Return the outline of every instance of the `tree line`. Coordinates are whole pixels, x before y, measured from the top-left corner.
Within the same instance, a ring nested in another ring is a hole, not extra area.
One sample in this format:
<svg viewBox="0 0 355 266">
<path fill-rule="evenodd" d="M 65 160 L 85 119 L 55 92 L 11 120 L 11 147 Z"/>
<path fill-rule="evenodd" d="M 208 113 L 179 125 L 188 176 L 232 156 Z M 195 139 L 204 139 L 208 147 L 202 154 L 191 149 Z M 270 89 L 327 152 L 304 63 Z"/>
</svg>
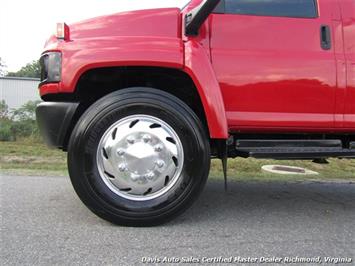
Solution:
<svg viewBox="0 0 355 266">
<path fill-rule="evenodd" d="M 9 109 L 8 105 L 6 104 L 5 100 L 0 100 L 0 141 L 15 141 L 20 138 L 30 138 L 34 140 L 41 140 L 38 127 L 36 121 L 35 111 L 36 107 L 40 101 L 29 101 L 19 108 L 15 109 Z"/>
<path fill-rule="evenodd" d="M 13 72 L 7 72 L 6 69 L 7 67 L 3 59 L 0 56 L 0 77 L 5 77 L 3 76 L 10 77 L 19 77 L 36 78 L 40 78 L 40 72 L 41 74 L 39 60 L 35 60 L 29 63 L 22 67 L 19 71 Z"/>
</svg>

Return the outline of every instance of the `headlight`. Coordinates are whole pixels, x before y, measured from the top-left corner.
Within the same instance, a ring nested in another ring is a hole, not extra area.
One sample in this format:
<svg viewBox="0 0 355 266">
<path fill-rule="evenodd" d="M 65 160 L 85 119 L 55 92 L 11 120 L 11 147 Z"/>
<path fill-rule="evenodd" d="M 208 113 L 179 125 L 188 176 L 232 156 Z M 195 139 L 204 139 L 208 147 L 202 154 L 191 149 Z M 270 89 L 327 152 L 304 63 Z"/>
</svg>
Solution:
<svg viewBox="0 0 355 266">
<path fill-rule="evenodd" d="M 40 59 L 41 75 L 41 84 L 46 83 L 53 83 L 60 82 L 61 80 L 61 74 L 62 56 L 60 52 L 50 52 L 43 54 Z"/>
</svg>

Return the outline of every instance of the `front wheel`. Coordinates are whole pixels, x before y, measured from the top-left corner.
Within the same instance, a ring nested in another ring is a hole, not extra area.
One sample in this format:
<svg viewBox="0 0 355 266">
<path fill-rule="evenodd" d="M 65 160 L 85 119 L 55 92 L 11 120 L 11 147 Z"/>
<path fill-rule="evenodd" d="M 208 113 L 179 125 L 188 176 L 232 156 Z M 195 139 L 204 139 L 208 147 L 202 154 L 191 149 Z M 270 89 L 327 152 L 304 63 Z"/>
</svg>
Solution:
<svg viewBox="0 0 355 266">
<path fill-rule="evenodd" d="M 147 226 L 160 224 L 174 218 L 188 208 L 201 192 L 208 175 L 210 163 L 210 152 L 208 138 L 202 123 L 190 108 L 177 98 L 169 94 L 158 90 L 147 88 L 131 88 L 112 93 L 93 104 L 83 115 L 75 127 L 69 142 L 68 153 L 68 166 L 70 175 L 74 188 L 81 199 L 95 214 L 109 221 L 117 224 L 135 226 Z"/>
</svg>

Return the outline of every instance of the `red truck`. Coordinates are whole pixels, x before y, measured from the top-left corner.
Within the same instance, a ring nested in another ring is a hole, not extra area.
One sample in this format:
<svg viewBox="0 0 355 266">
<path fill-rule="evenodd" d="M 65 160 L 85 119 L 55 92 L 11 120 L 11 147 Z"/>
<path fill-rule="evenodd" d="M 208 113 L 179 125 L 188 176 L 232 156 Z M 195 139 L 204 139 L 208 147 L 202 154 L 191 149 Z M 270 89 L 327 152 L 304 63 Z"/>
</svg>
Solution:
<svg viewBox="0 0 355 266">
<path fill-rule="evenodd" d="M 57 24 L 57 34 L 48 40 L 40 60 L 42 71 L 39 89 L 43 101 L 36 110 L 40 129 L 48 144 L 68 152 L 68 165 L 71 181 L 81 200 L 97 215 L 116 224 L 135 226 L 156 225 L 167 221 L 186 210 L 201 192 L 208 176 L 211 158 L 221 158 L 226 173 L 226 159 L 239 156 L 246 157 L 284 159 L 296 159 L 355 158 L 355 5 L 353 0 L 193 0 L 182 9 L 172 8 L 135 11 L 99 17 L 68 26 L 64 23 Z"/>
</svg>

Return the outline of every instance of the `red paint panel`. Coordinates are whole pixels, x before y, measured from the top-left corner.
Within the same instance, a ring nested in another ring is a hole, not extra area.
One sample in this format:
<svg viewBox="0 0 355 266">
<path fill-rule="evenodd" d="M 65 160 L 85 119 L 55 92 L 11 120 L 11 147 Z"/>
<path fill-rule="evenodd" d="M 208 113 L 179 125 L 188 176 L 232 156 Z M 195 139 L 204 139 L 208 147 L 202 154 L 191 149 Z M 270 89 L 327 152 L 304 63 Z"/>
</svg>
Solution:
<svg viewBox="0 0 355 266">
<path fill-rule="evenodd" d="M 40 87 L 40 96 L 42 96 L 48 94 L 52 94 L 59 93 L 60 89 L 60 83 L 51 83 L 49 84 L 45 84 L 41 86 Z"/>
<path fill-rule="evenodd" d="M 183 68 L 183 43 L 181 39 L 181 31 L 180 10 L 176 8 L 160 9 L 135 11 L 122 13 L 91 19 L 86 21 L 71 25 L 70 30 L 71 40 L 67 42 L 65 41 L 58 41 L 53 35 L 48 41 L 45 48 L 45 52 L 50 51 L 58 51 L 62 52 L 62 80 L 57 92 L 66 93 L 70 93 L 74 91 L 78 80 L 83 73 L 90 69 L 103 67 L 124 66 L 154 66 L 174 68 Z M 40 90 L 42 95 L 47 92 L 43 89 Z"/>
<path fill-rule="evenodd" d="M 344 120 L 344 127 L 355 128 L 355 2 L 352 0 L 343 0 L 338 2 L 341 7 L 343 23 L 344 50 L 346 61 L 346 100 Z"/>
<path fill-rule="evenodd" d="M 96 37 L 119 36 L 143 36 L 166 37 L 176 38 L 180 37 L 180 9 L 176 8 L 167 8 L 165 9 L 137 10 L 135 11 L 123 12 L 111 15 L 94 18 L 77 23 L 70 26 L 71 33 L 71 37 L 73 40 L 78 39 L 91 39 Z"/>
<path fill-rule="evenodd" d="M 265 126 L 265 119 L 267 118 L 268 121 L 267 126 L 270 127 L 291 127 L 289 126 L 301 128 L 304 127 L 304 124 L 307 123 L 307 125 L 314 125 L 314 127 L 321 127 L 325 128 L 328 126 L 329 118 L 329 114 L 316 114 L 294 113 L 286 113 L 262 112 L 241 112 L 243 113 L 235 112 L 227 112 L 227 116 L 230 121 L 238 121 L 238 126 L 246 126 L 250 125 L 257 126 Z"/>
<path fill-rule="evenodd" d="M 223 100 L 219 85 L 211 65 L 210 60 L 206 51 L 198 42 L 192 39 L 185 43 L 185 70 L 192 78 L 198 90 L 204 107 L 209 129 L 211 138 L 224 139 L 228 138 L 228 132 L 226 116 Z"/>
<path fill-rule="evenodd" d="M 221 87 L 227 113 L 228 126 L 232 129 L 236 129 L 240 126 L 304 127 L 334 127 L 334 116 L 336 100 L 336 72 L 334 50 L 324 51 L 320 45 L 320 25 L 332 25 L 330 7 L 334 4 L 329 1 L 323 1 L 320 10 L 321 17 L 314 19 L 257 16 L 224 14 L 214 14 L 211 19 L 211 44 L 212 64 Z"/>
<path fill-rule="evenodd" d="M 332 24 L 333 30 L 333 34 L 332 38 L 334 46 L 334 51 L 336 63 L 337 83 L 336 95 L 335 118 L 335 127 L 343 127 L 344 119 L 344 111 L 346 99 L 346 63 L 344 51 L 343 28 L 341 14 L 340 6 L 336 3 L 333 10 L 333 19 Z"/>
</svg>

